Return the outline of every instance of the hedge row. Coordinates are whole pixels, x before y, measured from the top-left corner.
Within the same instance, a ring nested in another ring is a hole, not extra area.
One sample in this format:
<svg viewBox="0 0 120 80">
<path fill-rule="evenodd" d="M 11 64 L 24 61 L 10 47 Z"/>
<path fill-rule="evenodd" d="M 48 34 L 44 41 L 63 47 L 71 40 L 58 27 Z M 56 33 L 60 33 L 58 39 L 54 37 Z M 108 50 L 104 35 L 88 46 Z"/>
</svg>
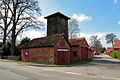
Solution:
<svg viewBox="0 0 120 80">
<path fill-rule="evenodd" d="M 120 52 L 111 52 L 110 55 L 112 57 L 120 59 Z"/>
</svg>

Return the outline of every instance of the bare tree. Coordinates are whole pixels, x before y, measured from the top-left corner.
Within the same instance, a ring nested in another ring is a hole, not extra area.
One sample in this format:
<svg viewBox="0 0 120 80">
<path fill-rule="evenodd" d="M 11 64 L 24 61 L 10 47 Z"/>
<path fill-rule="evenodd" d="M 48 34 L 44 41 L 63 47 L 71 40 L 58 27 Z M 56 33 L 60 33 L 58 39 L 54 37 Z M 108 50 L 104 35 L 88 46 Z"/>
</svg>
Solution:
<svg viewBox="0 0 120 80">
<path fill-rule="evenodd" d="M 38 1 L 36 0 L 2 0 L 2 3 L 6 3 L 5 4 L 7 7 L 7 11 L 8 9 L 9 13 L 12 17 L 10 19 L 12 28 L 11 29 L 11 39 L 12 37 L 11 44 L 11 55 L 14 55 L 16 50 L 16 46 L 15 42 L 16 44 L 16 39 L 19 34 L 24 31 L 32 29 L 36 30 L 40 30 L 42 29 L 41 24 L 43 27 L 42 21 L 41 23 L 38 19 L 37 21 L 37 17 L 41 15 L 41 10 L 38 4 Z"/>
<path fill-rule="evenodd" d="M 94 36 L 93 34 L 90 38 L 90 43 L 91 41 L 90 46 L 90 47 L 94 47 L 98 49 L 99 50 L 103 49 L 102 48 L 102 45 L 100 39 L 99 40 L 97 35 Z"/>
<path fill-rule="evenodd" d="M 69 37 L 70 39 L 75 38 L 76 38 L 78 33 L 80 32 L 80 28 L 78 22 L 79 21 L 77 21 L 75 19 L 71 20 L 68 24 L 69 24 L 68 29 Z"/>
<path fill-rule="evenodd" d="M 106 39 L 106 43 L 111 43 L 113 47 L 114 44 L 114 41 L 119 39 L 117 37 L 114 33 L 109 33 L 111 34 L 107 34 L 105 37 Z"/>
<path fill-rule="evenodd" d="M 0 34 L 1 32 L 0 36 L 1 34 L 1 38 L 3 42 L 4 45 L 6 42 L 6 40 L 11 30 L 9 27 L 10 27 L 12 20 L 12 15 L 8 14 L 10 13 L 10 9 L 9 11 L 8 7 L 6 3 L 7 2 L 9 4 L 10 4 L 9 0 L 6 0 L 6 1 L 5 3 L 5 0 L 2 0 L 0 2 L 0 32 L 1 30 Z"/>
</svg>

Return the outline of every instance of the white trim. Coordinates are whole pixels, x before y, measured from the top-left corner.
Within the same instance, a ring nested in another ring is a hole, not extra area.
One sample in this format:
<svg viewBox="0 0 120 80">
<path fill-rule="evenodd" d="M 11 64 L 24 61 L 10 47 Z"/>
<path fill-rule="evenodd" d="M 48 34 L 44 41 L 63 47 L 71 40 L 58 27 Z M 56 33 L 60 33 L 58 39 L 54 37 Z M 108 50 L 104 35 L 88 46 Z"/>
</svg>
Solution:
<svg viewBox="0 0 120 80">
<path fill-rule="evenodd" d="M 57 49 L 57 51 L 70 51 L 67 49 Z"/>
</svg>

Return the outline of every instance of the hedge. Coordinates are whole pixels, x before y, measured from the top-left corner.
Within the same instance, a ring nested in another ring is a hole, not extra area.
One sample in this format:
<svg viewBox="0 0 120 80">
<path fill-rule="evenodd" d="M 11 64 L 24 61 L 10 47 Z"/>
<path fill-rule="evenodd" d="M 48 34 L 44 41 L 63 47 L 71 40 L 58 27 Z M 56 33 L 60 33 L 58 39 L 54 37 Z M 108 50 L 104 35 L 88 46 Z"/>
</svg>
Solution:
<svg viewBox="0 0 120 80">
<path fill-rule="evenodd" d="M 112 57 L 120 59 L 120 52 L 111 52 L 110 55 Z"/>
</svg>

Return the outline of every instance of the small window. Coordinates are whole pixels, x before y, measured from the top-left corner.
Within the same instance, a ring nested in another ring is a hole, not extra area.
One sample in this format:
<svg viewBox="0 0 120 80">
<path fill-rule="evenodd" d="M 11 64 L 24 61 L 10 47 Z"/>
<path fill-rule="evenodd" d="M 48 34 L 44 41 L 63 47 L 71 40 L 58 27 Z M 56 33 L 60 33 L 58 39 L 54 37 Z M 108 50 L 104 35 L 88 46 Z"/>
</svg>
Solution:
<svg viewBox="0 0 120 80">
<path fill-rule="evenodd" d="M 78 56 L 77 55 L 77 51 L 74 51 L 73 54 L 74 57 Z"/>
</svg>

